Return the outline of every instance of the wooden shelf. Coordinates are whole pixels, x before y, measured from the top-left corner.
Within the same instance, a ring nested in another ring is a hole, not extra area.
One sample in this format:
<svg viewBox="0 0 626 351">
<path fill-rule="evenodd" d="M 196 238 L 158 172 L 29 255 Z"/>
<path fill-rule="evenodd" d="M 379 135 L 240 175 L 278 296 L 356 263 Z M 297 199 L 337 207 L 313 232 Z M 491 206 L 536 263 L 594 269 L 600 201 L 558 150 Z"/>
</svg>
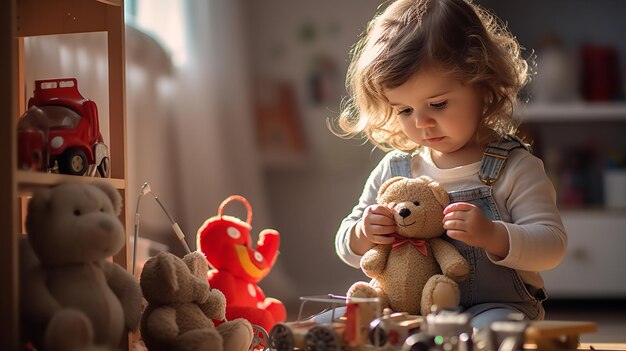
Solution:
<svg viewBox="0 0 626 351">
<path fill-rule="evenodd" d="M 121 6 L 121 0 L 96 0 L 98 1 L 109 5 L 116 6 Z"/>
<path fill-rule="evenodd" d="M 562 103 L 546 104 L 542 103 L 522 105 L 516 114 L 516 118 L 524 122 L 582 122 L 605 121 L 626 121 L 626 103 L 622 102 L 606 102 L 599 103 L 573 102 L 571 103 Z"/>
<path fill-rule="evenodd" d="M 20 194 L 29 193 L 37 187 L 54 185 L 67 182 L 78 182 L 89 183 L 101 181 L 109 183 L 119 190 L 124 190 L 126 187 L 126 182 L 124 179 L 104 178 L 82 176 L 75 176 L 59 174 L 39 172 L 18 170 L 15 177 L 18 185 L 18 190 Z"/>
<path fill-rule="evenodd" d="M 574 208 L 560 207 L 560 211 L 561 217 L 576 217 L 592 219 L 597 219 L 626 218 L 626 208 L 612 208 L 602 207 Z"/>
<path fill-rule="evenodd" d="M 57 0 L 53 1 L 43 0 L 20 0 L 17 5 L 17 36 L 22 37 L 57 34 L 64 34 L 106 31 L 110 28 L 111 19 L 115 12 L 119 12 L 121 0 L 111 1 L 84 0 L 80 1 L 70 0 Z"/>
<path fill-rule="evenodd" d="M 0 67 L 0 163 L 9 168 L 0 174 L 0 230 L 4 233 L 0 237 L 0 309 L 0 339 L 3 343 L 2 350 L 23 350 L 20 339 L 19 307 L 20 303 L 18 241 L 25 214 L 25 198 L 35 189 L 67 182 L 88 182 L 105 181 L 118 188 L 125 208 L 127 201 L 125 82 L 124 0 L 10 0 L 3 3 L 0 15 Z M 48 173 L 24 171 L 17 168 L 17 120 L 23 112 L 28 97 L 25 87 L 25 58 L 24 41 L 26 37 L 83 33 L 104 32 L 107 38 L 108 100 L 110 138 L 109 142 L 111 178 L 82 177 Z M 129 219 L 126 211 L 119 217 L 126 229 L 125 248 L 113 257 L 113 261 L 128 269 L 129 265 Z M 127 339 L 120 348 L 129 349 Z"/>
</svg>

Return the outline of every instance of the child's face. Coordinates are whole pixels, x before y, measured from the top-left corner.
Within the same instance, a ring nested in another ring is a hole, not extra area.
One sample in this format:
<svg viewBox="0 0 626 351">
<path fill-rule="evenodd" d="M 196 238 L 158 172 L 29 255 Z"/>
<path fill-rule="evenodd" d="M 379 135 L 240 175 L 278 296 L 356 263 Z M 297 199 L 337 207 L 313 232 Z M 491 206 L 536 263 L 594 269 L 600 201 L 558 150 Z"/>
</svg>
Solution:
<svg viewBox="0 0 626 351">
<path fill-rule="evenodd" d="M 476 88 L 468 84 L 464 84 L 449 75 L 445 75 L 439 70 L 432 68 L 423 68 L 402 85 L 396 88 L 385 90 L 385 95 L 391 104 L 405 134 L 414 142 L 420 145 L 427 146 L 442 156 L 451 155 L 469 148 L 475 150 L 474 137 L 478 129 L 482 113 L 482 100 Z"/>
</svg>

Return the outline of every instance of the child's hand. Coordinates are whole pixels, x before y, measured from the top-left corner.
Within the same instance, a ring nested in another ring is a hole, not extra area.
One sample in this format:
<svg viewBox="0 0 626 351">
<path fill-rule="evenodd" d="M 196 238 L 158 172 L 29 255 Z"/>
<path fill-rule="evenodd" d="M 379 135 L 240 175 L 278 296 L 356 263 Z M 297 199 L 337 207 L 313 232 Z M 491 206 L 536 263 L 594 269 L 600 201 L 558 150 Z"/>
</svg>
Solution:
<svg viewBox="0 0 626 351">
<path fill-rule="evenodd" d="M 460 202 L 448 205 L 444 210 L 443 226 L 447 231 L 448 236 L 452 238 L 463 242 L 471 246 L 482 248 L 489 253 L 503 258 L 507 256 L 509 251 L 509 243 L 508 232 L 506 228 L 503 224 L 491 221 L 485 217 L 478 207 L 468 203 Z"/>
<path fill-rule="evenodd" d="M 360 234 L 366 238 L 370 242 L 374 244 L 390 244 L 395 240 L 391 235 L 397 231 L 393 207 L 395 206 L 394 202 L 386 205 L 371 205 L 366 208 L 363 214 L 361 223 Z"/>
<path fill-rule="evenodd" d="M 490 244 L 493 239 L 495 228 L 495 223 L 485 217 L 479 208 L 469 203 L 461 202 L 448 205 L 444 210 L 443 226 L 447 231 L 447 235 L 452 238 L 463 242 L 471 246 L 486 248 Z"/>
</svg>

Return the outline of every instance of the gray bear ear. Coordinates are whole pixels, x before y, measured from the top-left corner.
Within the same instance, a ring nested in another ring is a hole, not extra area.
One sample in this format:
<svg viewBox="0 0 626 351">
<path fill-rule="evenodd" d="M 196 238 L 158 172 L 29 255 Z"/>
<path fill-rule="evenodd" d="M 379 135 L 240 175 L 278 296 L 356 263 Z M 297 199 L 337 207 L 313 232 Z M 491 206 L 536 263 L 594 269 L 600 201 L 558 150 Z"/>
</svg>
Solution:
<svg viewBox="0 0 626 351">
<path fill-rule="evenodd" d="M 386 196 L 387 189 L 394 183 L 401 181 L 408 178 L 398 176 L 400 177 L 394 177 L 389 179 L 383 183 L 379 189 L 377 199 L 378 204 L 383 204 L 388 203 L 387 199 L 390 196 Z"/>
<path fill-rule="evenodd" d="M 208 275 L 208 263 L 205 256 L 201 251 L 195 251 L 185 255 L 182 260 L 187 266 L 192 274 L 197 277 L 204 279 L 207 279 Z"/>
<path fill-rule="evenodd" d="M 108 183 L 102 182 L 96 182 L 92 184 L 101 190 L 110 198 L 113 205 L 114 211 L 117 216 L 121 213 L 122 205 L 122 200 L 121 196 L 118 191 L 118 190 Z"/>
<path fill-rule="evenodd" d="M 46 188 L 36 190 L 34 193 L 28 204 L 28 213 L 26 221 L 26 226 L 27 232 L 30 232 L 30 228 L 36 223 L 31 223 L 35 214 L 39 215 L 40 214 L 46 212 L 50 205 L 51 201 L 52 193 L 52 189 Z"/>
<path fill-rule="evenodd" d="M 172 289 L 172 291 L 176 291 L 179 289 L 179 285 L 177 269 L 175 260 L 181 260 L 176 256 L 167 252 L 160 252 L 158 255 L 152 258 L 153 259 L 157 260 L 157 268 L 160 272 L 160 283 L 164 283 L 169 285 Z"/>
</svg>

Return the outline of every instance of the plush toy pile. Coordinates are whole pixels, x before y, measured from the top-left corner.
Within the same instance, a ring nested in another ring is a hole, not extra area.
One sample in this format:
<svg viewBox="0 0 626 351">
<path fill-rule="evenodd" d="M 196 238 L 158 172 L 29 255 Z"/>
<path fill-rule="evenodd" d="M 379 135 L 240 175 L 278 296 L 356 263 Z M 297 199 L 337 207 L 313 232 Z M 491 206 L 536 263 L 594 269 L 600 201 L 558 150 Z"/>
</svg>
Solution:
<svg viewBox="0 0 626 351">
<path fill-rule="evenodd" d="M 71 183 L 37 191 L 30 200 L 26 219 L 27 239 L 20 240 L 20 310 L 24 338 L 43 350 L 79 350 L 116 349 L 128 331 L 138 327 L 141 313 L 141 291 L 138 283 L 124 268 L 106 259 L 124 248 L 125 230 L 118 218 L 121 210 L 121 198 L 117 190 L 107 183 L 86 184 Z"/>
<path fill-rule="evenodd" d="M 226 315 L 227 319 L 243 318 L 269 331 L 275 323 L 284 321 L 286 317 L 286 311 L 284 305 L 279 300 L 266 297 L 264 293 L 256 283 L 268 274 L 276 261 L 280 240 L 278 231 L 268 229 L 261 231 L 255 250 L 252 246 L 250 233 L 252 216 L 251 207 L 245 198 L 235 195 L 224 200 L 218 209 L 218 215 L 207 219 L 197 232 L 197 246 L 205 255 L 211 267 L 209 274 L 209 282 L 211 286 L 223 292 L 227 300 Z M 235 200 L 243 202 L 248 212 L 247 221 L 242 221 L 235 217 L 223 215 L 224 208 L 229 203 Z"/>
<path fill-rule="evenodd" d="M 459 305 L 460 294 L 457 282 L 466 278 L 469 273 L 469 265 L 453 245 L 440 238 L 445 232 L 442 224 L 443 210 L 449 202 L 447 191 L 427 177 L 412 178 L 396 177 L 384 182 L 379 191 L 377 202 L 382 205 L 394 203 L 394 215 L 397 225 L 396 241 L 389 245 L 378 245 L 365 253 L 361 260 L 361 267 L 364 273 L 372 279 L 369 283 L 359 282 L 352 285 L 348 292 L 348 296 L 370 297 L 380 297 L 392 310 L 427 315 L 434 304 L 439 308 L 453 308 Z"/>
<path fill-rule="evenodd" d="M 206 280 L 208 269 L 207 261 L 201 252 L 191 252 L 181 259 L 170 253 L 162 252 L 147 261 L 141 273 L 140 284 L 148 305 L 141 318 L 141 333 L 143 340 L 150 351 L 198 350 L 227 351 L 244 351 L 249 349 L 253 339 L 252 327 L 248 321 L 241 319 L 223 322 L 216 328 L 213 320 L 221 321 L 225 320 L 226 304 L 224 296 L 220 291 L 211 288 Z"/>
</svg>

